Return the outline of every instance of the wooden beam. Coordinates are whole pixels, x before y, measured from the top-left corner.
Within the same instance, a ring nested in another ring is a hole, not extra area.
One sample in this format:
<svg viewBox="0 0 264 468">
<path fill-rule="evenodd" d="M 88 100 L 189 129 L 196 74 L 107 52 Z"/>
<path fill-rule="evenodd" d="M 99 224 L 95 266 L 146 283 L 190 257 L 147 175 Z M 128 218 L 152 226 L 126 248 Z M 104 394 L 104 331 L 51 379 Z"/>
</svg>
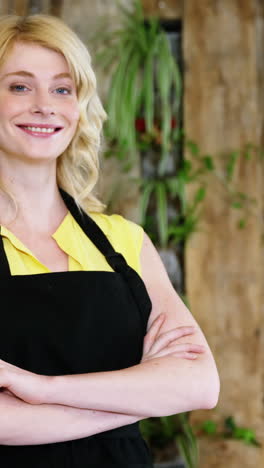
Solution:
<svg viewBox="0 0 264 468">
<path fill-rule="evenodd" d="M 213 350 L 220 373 L 221 383 L 220 401 L 216 410 L 192 413 L 192 421 L 198 423 L 206 419 L 214 419 L 223 425 L 224 419 L 231 414 L 239 426 L 253 428 L 263 448 L 250 447 L 238 441 L 219 439 L 215 441 L 203 439 L 201 443 L 201 468 L 215 467 L 247 468 L 264 466 L 263 399 L 264 395 L 263 366 L 264 341 L 262 332 L 264 317 L 263 301 L 264 297 L 264 253 L 261 238 L 263 234 L 264 172 L 263 163 L 256 159 L 249 164 L 245 159 L 240 161 L 235 174 L 238 189 L 256 200 L 255 210 L 258 216 L 247 216 L 247 227 L 239 230 L 236 225 L 240 215 L 226 203 L 222 192 L 214 181 L 208 187 L 209 195 L 205 202 L 199 233 L 195 233 L 187 246 L 186 257 L 186 277 L 187 295 L 194 315 L 204 331 Z M 264 9 L 260 0 L 184 0 L 184 51 L 185 73 L 184 124 L 187 137 L 197 142 L 203 153 L 213 155 L 215 163 L 221 170 L 220 155 L 241 148 L 248 142 L 263 146 L 264 109 Z M 187 192 L 190 198 L 194 190 L 190 187 Z"/>
</svg>

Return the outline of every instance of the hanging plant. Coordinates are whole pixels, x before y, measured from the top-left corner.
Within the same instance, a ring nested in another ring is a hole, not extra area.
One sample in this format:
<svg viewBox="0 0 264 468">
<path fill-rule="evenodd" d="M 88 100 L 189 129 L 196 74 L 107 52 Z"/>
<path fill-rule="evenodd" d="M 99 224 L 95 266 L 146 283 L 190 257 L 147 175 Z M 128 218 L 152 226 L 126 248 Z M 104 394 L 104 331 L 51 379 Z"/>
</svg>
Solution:
<svg viewBox="0 0 264 468">
<path fill-rule="evenodd" d="M 98 48 L 96 59 L 97 63 L 105 73 L 110 73 L 109 91 L 106 101 L 106 109 L 109 117 L 105 127 L 105 133 L 109 144 L 108 156 L 115 155 L 126 160 L 133 161 L 137 155 L 138 147 L 138 130 L 140 125 L 153 140 L 158 135 L 161 155 L 159 163 L 159 175 L 163 174 L 165 169 L 167 157 L 177 130 L 175 123 L 179 112 L 182 89 L 179 69 L 171 50 L 167 35 L 162 29 L 158 18 L 145 19 L 142 6 L 140 0 L 135 0 L 131 10 L 124 7 L 119 3 L 122 19 L 121 27 L 113 31 L 97 32 L 95 38 Z"/>
</svg>

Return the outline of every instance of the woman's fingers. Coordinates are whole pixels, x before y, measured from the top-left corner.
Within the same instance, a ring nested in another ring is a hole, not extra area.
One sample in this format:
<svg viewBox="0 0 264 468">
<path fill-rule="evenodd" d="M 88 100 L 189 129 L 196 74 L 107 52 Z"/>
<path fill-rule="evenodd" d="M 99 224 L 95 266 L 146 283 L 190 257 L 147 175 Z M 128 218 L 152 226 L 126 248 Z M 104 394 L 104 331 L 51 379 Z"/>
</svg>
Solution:
<svg viewBox="0 0 264 468">
<path fill-rule="evenodd" d="M 162 313 L 154 320 L 144 338 L 143 349 L 143 355 L 148 353 L 156 339 L 163 323 L 165 318 L 165 314 Z"/>
<path fill-rule="evenodd" d="M 155 354 L 165 347 L 169 345 L 172 342 L 184 336 L 192 335 L 195 331 L 195 327 L 191 326 L 181 326 L 183 327 L 178 327 L 163 333 L 156 339 L 151 348 L 151 354 Z"/>
<path fill-rule="evenodd" d="M 186 354 L 197 357 L 198 354 L 200 354 L 204 353 L 206 349 L 205 346 L 191 343 L 185 343 L 183 344 L 176 344 L 170 345 L 162 350 L 157 354 L 164 355 L 171 354 L 176 355 L 181 354 L 185 356 L 186 356 Z"/>
<path fill-rule="evenodd" d="M 197 355 L 204 353 L 206 350 L 205 346 L 191 343 L 185 343 L 181 344 L 173 344 L 168 346 L 164 348 L 158 352 L 149 356 L 148 359 L 153 359 L 161 357 L 168 355 L 173 355 L 179 358 L 191 359 L 195 359 L 199 356 Z"/>
</svg>

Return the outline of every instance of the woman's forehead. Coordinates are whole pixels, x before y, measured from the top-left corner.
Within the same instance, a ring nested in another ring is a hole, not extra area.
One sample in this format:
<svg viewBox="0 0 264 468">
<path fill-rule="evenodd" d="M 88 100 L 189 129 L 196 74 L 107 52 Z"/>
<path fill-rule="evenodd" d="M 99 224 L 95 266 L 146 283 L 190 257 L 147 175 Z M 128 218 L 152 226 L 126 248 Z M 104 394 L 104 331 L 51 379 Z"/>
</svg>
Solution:
<svg viewBox="0 0 264 468">
<path fill-rule="evenodd" d="M 64 56 L 60 53 L 47 47 L 38 44 L 17 42 L 14 45 L 7 56 L 6 59 L 0 68 L 0 73 L 23 72 L 35 75 L 36 74 L 44 73 L 48 77 L 62 75 L 57 77 L 72 78 L 68 64 Z"/>
<path fill-rule="evenodd" d="M 45 46 L 36 43 L 28 42 L 19 42 L 14 43 L 12 47 L 8 54 L 8 59 L 15 59 L 20 61 L 30 59 L 33 55 L 35 60 L 36 59 L 41 56 L 41 60 L 37 60 L 40 62 L 44 58 L 62 63 L 67 64 L 66 60 L 62 53 Z"/>
</svg>

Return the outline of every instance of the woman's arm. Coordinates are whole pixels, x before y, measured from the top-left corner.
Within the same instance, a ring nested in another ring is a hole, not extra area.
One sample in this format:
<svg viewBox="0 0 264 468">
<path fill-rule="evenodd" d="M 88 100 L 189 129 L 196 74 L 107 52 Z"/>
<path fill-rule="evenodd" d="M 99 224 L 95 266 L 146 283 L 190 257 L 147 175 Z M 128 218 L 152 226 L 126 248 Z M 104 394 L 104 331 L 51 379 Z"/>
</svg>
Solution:
<svg viewBox="0 0 264 468">
<path fill-rule="evenodd" d="M 59 404 L 79 408 L 143 416 L 144 417 L 169 415 L 197 409 L 209 409 L 216 405 L 219 392 L 219 379 L 214 360 L 211 352 L 203 334 L 198 325 L 175 291 L 168 278 L 167 274 L 158 254 L 148 238 L 145 234 L 141 257 L 142 269 L 142 275 L 151 299 L 153 307 L 149 320 L 148 327 L 148 332 L 161 312 L 165 312 L 166 318 L 161 328 L 162 332 L 157 341 L 161 343 L 170 337 L 169 353 L 154 354 L 153 359 L 145 360 L 135 366 L 117 371 L 50 377 L 37 376 L 3 362 L 0 385 L 7 388 L 13 393 L 30 403 Z M 179 355 L 178 347 L 193 347 L 204 346 L 205 352 L 195 360 L 191 361 Z M 186 335 L 179 339 L 179 327 L 189 326 L 196 327 L 196 331 L 188 341 L 188 346 Z"/>
<path fill-rule="evenodd" d="M 216 405 L 219 393 L 219 379 L 214 359 L 204 336 L 201 330 L 191 314 L 176 293 L 169 279 L 165 269 L 157 252 L 147 235 L 145 233 L 141 255 L 142 275 L 151 299 L 153 307 L 149 320 L 148 329 L 159 314 L 165 312 L 167 318 L 161 330 L 164 334 L 175 328 L 188 325 L 196 327 L 196 333 L 189 338 L 184 337 L 176 342 L 204 345 L 207 351 L 194 361 L 189 361 L 174 355 L 164 356 L 144 362 L 132 367 L 117 371 L 55 377 L 51 382 L 49 389 L 48 402 L 107 411 L 121 412 L 128 414 L 138 414 L 146 417 L 168 415 L 196 409 L 209 409 Z"/>
<path fill-rule="evenodd" d="M 67 406 L 42 404 L 44 405 L 31 405 L 15 397 L 4 393 L 0 393 L 0 445 L 29 445 L 53 443 L 67 441 L 82 438 L 133 423 L 139 421 L 141 417 L 129 415 L 74 408 Z"/>
<path fill-rule="evenodd" d="M 14 396 L 8 389 L 0 393 L 0 444 L 9 445 L 29 445 L 59 442 L 80 438 L 136 422 L 143 418 L 136 415 L 129 415 L 74 408 L 60 405 L 36 404 L 32 405 Z M 3 361 L 0 361 L 0 385 L 11 381 L 10 390 L 14 385 L 18 394 L 23 398 L 29 391 L 29 400 L 35 397 L 35 402 L 39 398 L 38 394 L 49 377 L 42 376 L 23 370 Z M 170 354 L 172 350 L 170 346 L 171 340 L 170 336 L 164 339 L 159 333 L 165 317 L 160 316 L 155 319 L 144 338 L 143 355 L 141 360 L 150 360 L 157 357 Z M 177 354 L 187 359 L 194 359 L 202 350 L 195 346 L 185 345 L 178 345 Z M 177 331 L 179 337 L 193 333 L 192 329 L 183 327 Z"/>
</svg>

